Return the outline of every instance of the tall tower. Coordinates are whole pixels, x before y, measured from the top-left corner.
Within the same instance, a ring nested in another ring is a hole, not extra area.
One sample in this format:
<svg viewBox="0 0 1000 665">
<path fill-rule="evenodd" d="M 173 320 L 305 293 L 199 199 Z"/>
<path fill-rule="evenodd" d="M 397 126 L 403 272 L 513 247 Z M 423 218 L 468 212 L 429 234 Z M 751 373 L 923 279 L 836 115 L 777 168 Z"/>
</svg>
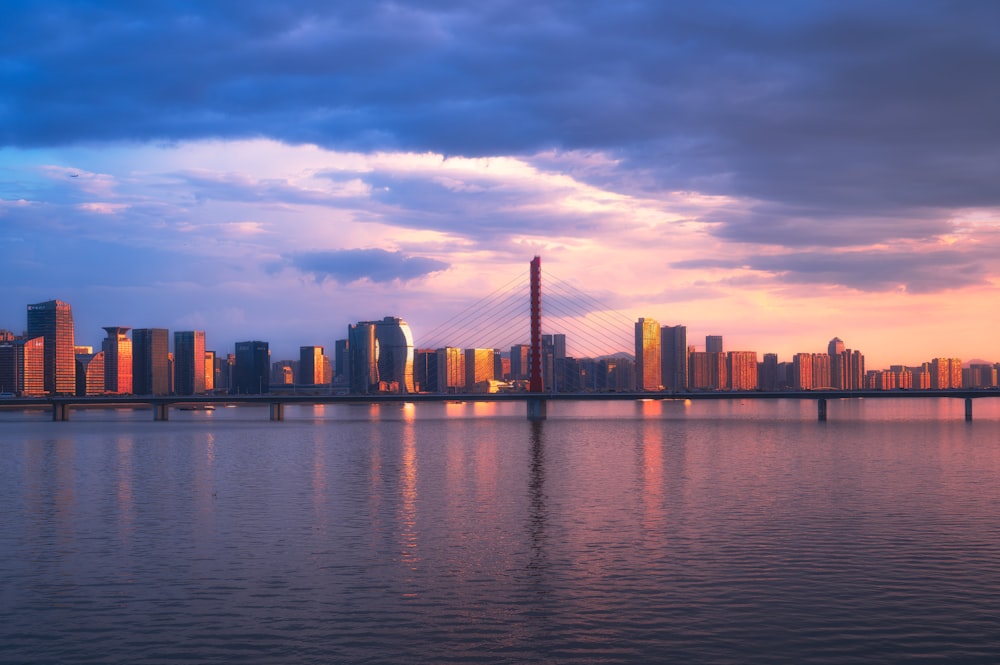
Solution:
<svg viewBox="0 0 1000 665">
<path fill-rule="evenodd" d="M 377 358 L 378 380 L 397 385 L 400 393 L 415 393 L 413 376 L 414 345 L 411 331 L 407 323 L 400 318 L 388 316 L 375 323 L 375 333 L 378 344 Z"/>
<path fill-rule="evenodd" d="M 635 356 L 636 390 L 641 391 L 657 391 L 662 389 L 660 334 L 660 326 L 655 319 L 639 318 L 635 325 Z"/>
<path fill-rule="evenodd" d="M 706 335 L 706 353 L 724 353 L 723 344 L 723 337 L 720 335 Z"/>
<path fill-rule="evenodd" d="M 151 329 L 136 329 L 132 331 L 133 371 L 133 393 L 137 395 L 167 395 L 170 391 L 169 358 L 169 333 L 167 329 L 153 328 Z"/>
<path fill-rule="evenodd" d="M 131 327 L 117 326 L 108 326 L 103 328 L 107 332 L 107 336 L 102 342 L 102 349 L 104 353 L 105 389 L 108 393 L 121 394 L 128 394 L 132 392 L 133 386 L 133 352 L 132 341 L 126 336 Z"/>
<path fill-rule="evenodd" d="M 688 386 L 688 365 L 686 331 L 686 327 L 682 325 L 675 326 L 665 326 L 661 328 L 661 378 L 665 388 L 672 390 L 686 390 Z"/>
<path fill-rule="evenodd" d="M 174 392 L 179 395 L 188 395 L 203 394 L 205 390 L 205 331 L 175 331 L 174 336 Z"/>
<path fill-rule="evenodd" d="M 270 376 L 270 355 L 268 342 L 259 341 L 236 342 L 235 349 L 234 380 L 233 392 L 237 394 L 264 394 L 269 392 Z"/>
<path fill-rule="evenodd" d="M 320 346 L 300 346 L 299 375 L 297 383 L 307 385 L 317 385 L 329 382 L 325 379 L 324 370 L 324 347 Z"/>
<path fill-rule="evenodd" d="M 44 337 L 44 390 L 50 394 L 64 394 L 73 395 L 76 391 L 76 374 L 74 330 L 71 307 L 68 303 L 56 300 L 27 305 L 28 338 Z"/>
</svg>

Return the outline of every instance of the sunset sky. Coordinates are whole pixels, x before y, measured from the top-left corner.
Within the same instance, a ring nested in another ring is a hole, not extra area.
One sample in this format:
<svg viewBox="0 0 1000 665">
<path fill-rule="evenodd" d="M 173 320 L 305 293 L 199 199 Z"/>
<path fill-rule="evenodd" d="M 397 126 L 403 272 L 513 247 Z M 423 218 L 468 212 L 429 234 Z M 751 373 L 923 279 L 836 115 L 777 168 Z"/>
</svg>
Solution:
<svg viewBox="0 0 1000 665">
<path fill-rule="evenodd" d="M 207 330 L 207 347 L 225 354 L 241 339 L 269 340 L 274 360 L 296 355 L 299 344 L 332 346 L 353 321 L 396 315 L 409 321 L 418 345 L 448 342 L 422 336 L 527 270 L 532 256 L 541 255 L 544 269 L 628 320 L 643 316 L 688 327 L 689 343 L 703 346 L 705 334 L 722 334 L 727 349 L 791 354 L 823 351 L 834 335 L 865 354 L 870 369 L 952 355 L 1000 362 L 1000 81 L 1000 4 L 991 1 L 601 2 L 488 2 L 176 1 L 4 1 L 0 22 L 0 328 L 24 329 L 26 304 L 56 298 L 72 303 L 79 343 L 98 345 L 106 325 Z"/>
</svg>

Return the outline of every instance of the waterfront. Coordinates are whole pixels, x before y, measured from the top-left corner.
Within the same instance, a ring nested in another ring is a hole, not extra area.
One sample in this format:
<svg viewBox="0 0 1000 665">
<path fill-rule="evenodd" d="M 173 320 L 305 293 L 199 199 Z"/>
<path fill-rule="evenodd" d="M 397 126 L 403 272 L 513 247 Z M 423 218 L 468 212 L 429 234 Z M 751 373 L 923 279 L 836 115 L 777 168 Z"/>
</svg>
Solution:
<svg viewBox="0 0 1000 665">
<path fill-rule="evenodd" d="M 997 662 L 1000 658 L 1000 620 L 993 608 L 1000 589 L 1000 407 L 985 399 L 966 424 L 961 400 L 842 400 L 830 404 L 830 422 L 817 424 L 814 403 L 778 400 L 553 404 L 545 423 L 528 423 L 520 404 L 406 404 L 288 407 L 285 423 L 268 422 L 267 409 L 179 413 L 168 422 L 151 423 L 147 410 L 79 412 L 70 422 L 52 423 L 48 414 L 0 413 L 3 453 L 0 463 L 0 642 L 5 662 L 640 662 L 838 663 L 853 662 Z"/>
</svg>

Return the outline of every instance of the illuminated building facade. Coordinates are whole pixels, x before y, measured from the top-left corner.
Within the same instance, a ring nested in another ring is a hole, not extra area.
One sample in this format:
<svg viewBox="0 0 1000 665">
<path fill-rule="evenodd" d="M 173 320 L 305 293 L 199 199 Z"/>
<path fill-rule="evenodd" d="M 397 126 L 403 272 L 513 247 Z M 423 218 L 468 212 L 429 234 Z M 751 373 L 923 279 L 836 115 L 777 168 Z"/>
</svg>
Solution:
<svg viewBox="0 0 1000 665">
<path fill-rule="evenodd" d="M 44 337 L 44 384 L 46 393 L 73 395 L 76 391 L 76 367 L 74 347 L 74 327 L 71 306 L 67 303 L 57 300 L 27 305 L 27 338 Z"/>
<path fill-rule="evenodd" d="M 205 331 L 175 331 L 174 336 L 174 392 L 179 395 L 191 395 L 202 394 L 206 391 L 204 366 L 205 358 Z"/>
<path fill-rule="evenodd" d="M 936 389 L 949 389 L 962 387 L 962 363 L 960 358 L 935 358 L 930 362 L 931 388 Z"/>
<path fill-rule="evenodd" d="M 297 383 L 308 385 L 318 385 L 328 383 L 324 373 L 324 347 L 320 346 L 300 346 L 299 372 Z"/>
<path fill-rule="evenodd" d="M 108 336 L 102 341 L 102 350 L 104 354 L 104 370 L 105 382 L 104 389 L 107 393 L 116 394 L 131 394 L 133 389 L 133 350 L 132 343 L 127 334 L 130 328 L 123 326 L 107 326 L 103 328 Z"/>
<path fill-rule="evenodd" d="M 216 388 L 216 353 L 213 351 L 205 351 L 204 371 L 205 373 L 205 392 L 214 392 Z"/>
<path fill-rule="evenodd" d="M 495 380 L 494 369 L 494 349 L 465 349 L 465 391 L 470 392 L 476 392 L 479 384 Z"/>
<path fill-rule="evenodd" d="M 656 320 L 647 318 L 639 318 L 635 325 L 635 361 L 636 383 L 635 387 L 637 391 L 662 391 L 660 335 L 660 326 Z"/>
<path fill-rule="evenodd" d="M 415 392 L 413 373 L 414 350 L 412 334 L 407 323 L 398 317 L 386 317 L 379 321 L 365 321 L 349 326 L 348 344 L 350 361 L 350 380 L 351 392 L 361 394 L 380 392 L 409 393 Z"/>
<path fill-rule="evenodd" d="M 76 371 L 76 396 L 99 395 L 105 393 L 105 372 L 104 353 L 102 351 L 95 353 L 79 353 L 75 355 Z"/>
<path fill-rule="evenodd" d="M 166 395 L 170 393 L 171 386 L 169 351 L 169 330 L 160 328 L 132 330 L 133 393 L 137 395 Z"/>
<path fill-rule="evenodd" d="M 465 354 L 462 349 L 454 347 L 438 348 L 436 352 L 437 374 L 437 393 L 454 393 L 463 391 L 466 385 Z"/>
<path fill-rule="evenodd" d="M 756 352 L 750 351 L 733 351 L 727 353 L 728 386 L 733 390 L 756 390 L 758 386 L 758 365 Z"/>
<path fill-rule="evenodd" d="M 813 388 L 813 354 L 809 353 L 798 353 L 793 356 L 792 365 L 792 372 L 791 383 L 793 388 L 800 390 L 808 390 Z"/>
<path fill-rule="evenodd" d="M 44 379 L 44 337 L 26 338 L 15 338 L 11 337 L 0 342 L 0 393 L 11 393 L 17 396 L 42 396 L 46 394 Z"/>
</svg>

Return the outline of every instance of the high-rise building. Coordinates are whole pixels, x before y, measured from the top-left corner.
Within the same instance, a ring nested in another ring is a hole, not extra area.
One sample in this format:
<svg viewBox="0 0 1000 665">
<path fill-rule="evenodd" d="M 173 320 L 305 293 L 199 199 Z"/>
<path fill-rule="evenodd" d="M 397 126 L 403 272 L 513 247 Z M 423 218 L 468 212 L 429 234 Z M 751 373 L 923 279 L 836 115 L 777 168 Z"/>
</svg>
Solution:
<svg viewBox="0 0 1000 665">
<path fill-rule="evenodd" d="M 753 351 L 732 351 L 727 353 L 727 366 L 729 386 L 733 390 L 756 390 L 758 386 L 758 371 L 757 354 Z"/>
<path fill-rule="evenodd" d="M 204 369 L 205 355 L 205 331 L 174 331 L 174 392 L 179 395 L 190 395 L 203 394 L 205 390 L 205 373 Z"/>
<path fill-rule="evenodd" d="M 329 382 L 325 380 L 324 371 L 324 347 L 320 346 L 300 346 L 299 373 L 297 383 L 305 385 L 319 385 Z"/>
<path fill-rule="evenodd" d="M 688 386 L 688 362 L 686 332 L 686 327 L 682 325 L 662 326 L 660 338 L 661 366 L 661 377 L 664 387 L 669 390 L 686 390 Z"/>
<path fill-rule="evenodd" d="M 132 343 L 127 334 L 131 327 L 119 326 L 107 326 L 103 328 L 107 333 L 107 337 L 102 341 L 102 350 L 104 354 L 104 361 L 105 391 L 114 394 L 130 394 L 133 389 L 133 350 Z"/>
<path fill-rule="evenodd" d="M 832 388 L 831 365 L 831 356 L 827 354 L 817 353 L 812 354 L 813 362 L 812 378 L 813 384 L 813 388 Z"/>
<path fill-rule="evenodd" d="M 494 349 L 465 349 L 465 392 L 476 392 L 479 384 L 494 380 Z"/>
<path fill-rule="evenodd" d="M 216 352 L 208 350 L 205 353 L 204 371 L 205 373 L 205 391 L 210 393 L 215 391 L 216 387 Z"/>
<path fill-rule="evenodd" d="M 376 323 L 376 335 L 378 342 L 378 362 L 379 382 L 392 392 L 411 393 L 415 392 L 413 377 L 413 360 L 414 348 L 412 334 L 407 323 L 400 318 L 387 316 Z"/>
<path fill-rule="evenodd" d="M 349 326 L 348 344 L 350 361 L 350 378 L 351 392 L 362 394 L 377 392 L 387 392 L 410 393 L 415 392 L 413 377 L 413 340 L 408 324 L 398 317 L 386 317 L 379 321 L 365 321 Z"/>
<path fill-rule="evenodd" d="M 435 350 L 431 349 L 416 349 L 414 353 L 414 381 L 416 392 L 437 392 L 437 355 Z"/>
<path fill-rule="evenodd" d="M 719 335 L 706 335 L 706 353 L 724 353 L 723 344 L 723 336 Z"/>
<path fill-rule="evenodd" d="M 438 348 L 436 352 L 437 370 L 437 393 L 454 393 L 464 391 L 466 383 L 465 354 L 462 349 L 454 347 Z"/>
<path fill-rule="evenodd" d="M 133 368 L 132 375 L 133 387 L 132 392 L 137 395 L 166 395 L 170 393 L 171 387 L 169 348 L 169 333 L 167 329 L 152 328 L 150 329 L 133 329 L 132 334 L 132 352 Z"/>
<path fill-rule="evenodd" d="M 931 388 L 936 389 L 962 388 L 962 366 L 961 359 L 957 358 L 935 358 L 930 362 L 931 384 Z"/>
<path fill-rule="evenodd" d="M 793 356 L 792 369 L 793 373 L 792 380 L 792 387 L 801 390 L 810 390 L 814 387 L 813 380 L 813 354 L 809 353 L 798 353 Z"/>
<path fill-rule="evenodd" d="M 45 394 L 44 375 L 44 337 L 26 338 L 17 338 L 5 336 L 0 343 L 0 393 L 12 393 L 17 396 L 41 396 Z"/>
<path fill-rule="evenodd" d="M 655 319 L 639 318 L 635 325 L 635 357 L 636 391 L 655 391 L 662 390 L 661 369 L 660 326 Z"/>
<path fill-rule="evenodd" d="M 520 380 L 529 380 L 529 365 L 530 345 L 519 344 L 511 346 L 510 353 L 510 379 L 515 381 Z"/>
<path fill-rule="evenodd" d="M 76 369 L 76 395 L 80 396 L 104 394 L 105 388 L 105 372 L 104 353 L 102 351 L 95 353 L 90 352 L 84 353 L 77 353 L 75 357 Z"/>
<path fill-rule="evenodd" d="M 778 359 L 777 354 L 771 353 L 765 353 L 762 361 L 759 365 L 759 381 L 761 390 L 766 391 L 775 391 L 779 388 L 778 365 Z"/>
<path fill-rule="evenodd" d="M 378 391 L 378 352 L 375 326 L 374 322 L 360 322 L 348 327 L 349 369 L 348 373 L 350 378 L 350 392 L 357 394 L 368 394 Z"/>
<path fill-rule="evenodd" d="M 235 348 L 234 379 L 232 392 L 236 394 L 265 394 L 270 392 L 270 355 L 268 342 L 254 340 L 236 343 Z"/>
<path fill-rule="evenodd" d="M 350 366 L 349 343 L 347 339 L 335 340 L 334 364 L 335 366 L 334 383 L 341 385 L 349 385 L 350 381 L 349 372 Z"/>
<path fill-rule="evenodd" d="M 44 337 L 44 385 L 46 393 L 73 395 L 76 391 L 74 339 L 74 329 L 71 306 L 67 303 L 57 300 L 27 305 L 27 338 Z"/>
</svg>

